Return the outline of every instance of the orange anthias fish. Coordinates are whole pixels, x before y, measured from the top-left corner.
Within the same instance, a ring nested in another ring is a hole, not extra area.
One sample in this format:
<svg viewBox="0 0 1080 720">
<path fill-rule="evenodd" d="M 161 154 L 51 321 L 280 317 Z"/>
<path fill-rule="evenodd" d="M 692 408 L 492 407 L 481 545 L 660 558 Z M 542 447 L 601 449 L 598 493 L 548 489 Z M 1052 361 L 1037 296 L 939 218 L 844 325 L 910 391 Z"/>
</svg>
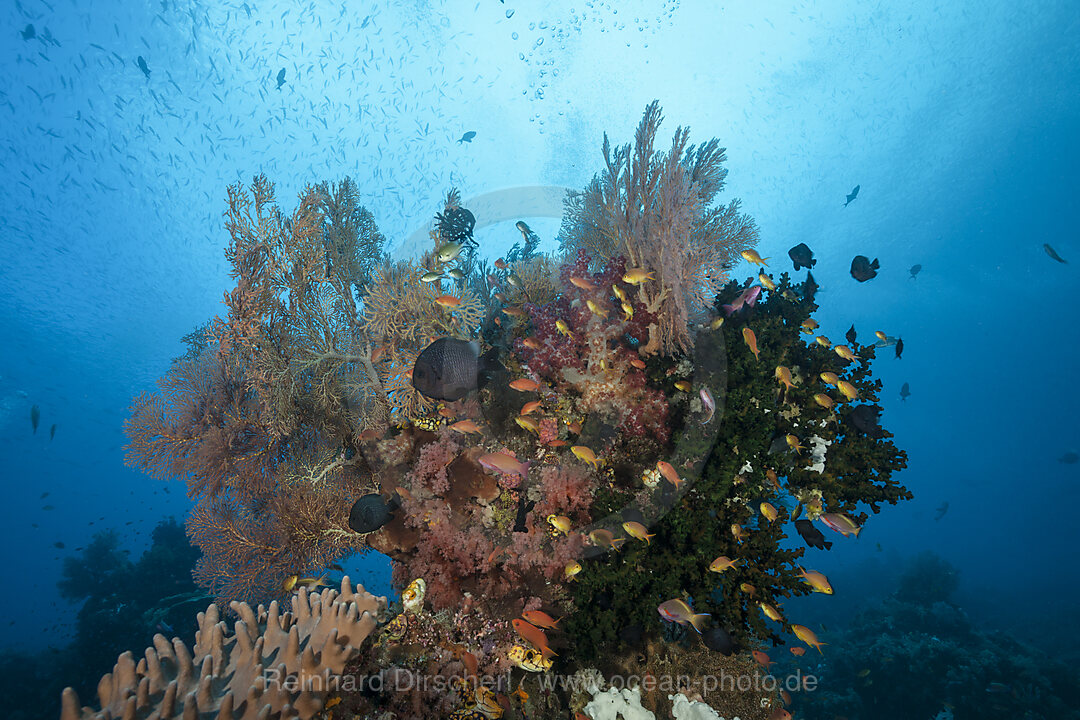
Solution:
<svg viewBox="0 0 1080 720">
<path fill-rule="evenodd" d="M 709 570 L 713 572 L 721 573 L 730 568 L 735 567 L 739 560 L 732 560 L 725 556 L 719 556 L 709 565 Z"/>
<path fill-rule="evenodd" d="M 563 618 L 553 619 L 547 614 L 541 611 L 527 611 L 522 613 L 522 617 L 530 623 L 540 628 L 558 630 L 557 623 Z"/>
<path fill-rule="evenodd" d="M 521 637 L 532 644 L 542 652 L 545 658 L 557 655 L 549 648 L 546 636 L 542 630 L 528 622 L 522 619 L 514 619 L 511 624 Z"/>
<path fill-rule="evenodd" d="M 642 540 L 651 545 L 650 539 L 656 535 L 652 534 L 649 534 L 645 526 L 635 521 L 628 521 L 623 523 L 622 527 L 630 536 L 640 540 Z"/>
<path fill-rule="evenodd" d="M 622 279 L 625 283 L 633 285 L 639 285 L 649 280 L 655 280 L 653 272 L 646 271 L 645 268 L 631 268 L 627 270 Z"/>
<path fill-rule="evenodd" d="M 537 381 L 527 378 L 519 378 L 509 383 L 509 386 L 513 389 L 522 392 L 533 392 L 539 389 L 540 385 Z"/>
<path fill-rule="evenodd" d="M 571 450 L 574 455 L 583 461 L 595 467 L 599 466 L 600 461 L 592 450 L 585 446 L 572 446 Z"/>
<path fill-rule="evenodd" d="M 756 336 L 753 330 L 748 327 L 743 329 L 742 333 L 744 341 L 758 360 L 760 360 Z"/>
<path fill-rule="evenodd" d="M 696 614 L 686 601 L 680 598 L 676 598 L 661 603 L 658 607 L 658 612 L 665 620 L 683 625 L 689 624 L 700 634 L 702 630 L 702 625 L 709 614 Z"/>
<path fill-rule="evenodd" d="M 460 433 L 481 433 L 482 431 L 481 427 L 474 421 L 467 419 L 449 425 L 450 430 Z"/>
<path fill-rule="evenodd" d="M 537 411 L 542 407 L 542 403 L 539 399 L 535 401 L 531 401 L 524 404 L 519 414 L 522 415 L 528 415 L 533 413 Z"/>
<path fill-rule="evenodd" d="M 821 373 L 819 377 L 820 377 L 822 381 L 828 385 L 835 387 L 839 384 L 840 381 L 836 373 L 827 371 Z"/>
<path fill-rule="evenodd" d="M 779 383 L 783 384 L 788 389 L 793 389 L 794 384 L 790 369 L 785 366 L 777 366 L 775 370 L 775 377 Z"/>
<path fill-rule="evenodd" d="M 632 366 L 643 371 L 646 367 L 646 363 L 638 357 L 633 357 L 629 362 L 631 366 Z"/>
<path fill-rule="evenodd" d="M 790 647 L 790 651 L 793 655 L 798 657 L 803 656 L 805 652 L 805 648 L 799 647 Z"/>
<path fill-rule="evenodd" d="M 596 546 L 610 548 L 616 550 L 625 542 L 626 538 L 615 538 L 613 533 L 609 530 L 601 528 L 590 532 L 588 537 Z"/>
<path fill-rule="evenodd" d="M 838 389 L 848 401 L 853 401 L 858 398 L 858 392 L 854 385 L 847 381 L 839 380 L 836 385 Z"/>
<path fill-rule="evenodd" d="M 767 260 L 771 258 L 762 258 L 756 250 L 752 249 L 741 251 L 740 255 L 748 262 L 760 266 L 767 266 Z"/>
<path fill-rule="evenodd" d="M 461 303 L 460 298 L 449 295 L 442 295 L 435 299 L 435 303 L 443 307 L 450 308 L 457 308 Z"/>
<path fill-rule="evenodd" d="M 810 585 L 815 592 L 832 595 L 833 589 L 826 576 L 820 572 L 814 571 L 808 571 L 799 566 L 800 575 L 806 583 Z"/>
<path fill-rule="evenodd" d="M 542 346 L 539 340 L 533 337 L 527 337 L 522 340 L 522 344 L 526 347 L 535 350 L 539 350 Z"/>
<path fill-rule="evenodd" d="M 597 289 L 597 286 L 585 278 L 577 277 L 570 277 L 570 281 L 574 286 L 586 291 L 593 291 Z"/>
<path fill-rule="evenodd" d="M 812 630 L 802 625 L 792 624 L 791 629 L 798 639 L 810 646 L 818 650 L 822 655 L 821 646 L 827 644 L 820 641 Z"/>
<path fill-rule="evenodd" d="M 504 452 L 497 452 L 481 456 L 478 461 L 481 466 L 505 474 L 517 474 L 524 478 L 526 477 L 528 468 L 531 462 L 522 463 L 515 457 Z"/>
<path fill-rule="evenodd" d="M 770 665 L 774 663 L 765 652 L 756 650 L 751 652 L 755 660 L 767 670 L 769 669 Z"/>
<path fill-rule="evenodd" d="M 682 479 L 674 467 L 670 463 L 661 460 L 657 462 L 656 466 L 662 476 L 666 479 L 678 490 L 682 481 Z"/>
</svg>

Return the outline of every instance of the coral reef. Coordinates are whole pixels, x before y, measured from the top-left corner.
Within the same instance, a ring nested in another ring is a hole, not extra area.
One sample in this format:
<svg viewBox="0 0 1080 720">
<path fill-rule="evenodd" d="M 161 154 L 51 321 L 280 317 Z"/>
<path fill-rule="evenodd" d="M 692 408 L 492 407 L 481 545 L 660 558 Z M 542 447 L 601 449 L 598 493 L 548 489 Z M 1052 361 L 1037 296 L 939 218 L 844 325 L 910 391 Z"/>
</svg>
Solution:
<svg viewBox="0 0 1080 720">
<path fill-rule="evenodd" d="M 184 478 L 196 505 L 186 529 L 203 553 L 194 577 L 222 601 L 283 598 L 297 575 L 316 574 L 346 555 L 374 549 L 393 559 L 395 584 L 408 587 L 406 606 L 379 633 L 376 651 L 351 669 L 368 680 L 462 676 L 442 688 L 356 693 L 342 703 L 357 715 L 423 716 L 421 709 L 511 717 L 551 718 L 582 709 L 571 692 L 541 685 L 551 672 L 564 676 L 592 666 L 606 676 L 619 671 L 619 647 L 634 635 L 646 650 L 638 674 L 685 667 L 689 675 L 751 660 L 724 654 L 813 636 L 783 615 L 782 599 L 810 591 L 798 566 L 807 550 L 782 544 L 796 518 L 853 535 L 881 506 L 911 497 L 893 476 L 907 461 L 882 427 L 866 433 L 866 414 L 880 414 L 871 347 L 857 345 L 842 352 L 802 337 L 816 308 L 812 284 L 759 275 L 760 287 L 726 281 L 732 262 L 757 242 L 757 229 L 735 201 L 713 206 L 727 173 L 718 140 L 693 147 L 680 127 L 668 152 L 653 150 L 661 110 L 648 106 L 633 145 L 613 149 L 604 138 L 605 171 L 568 201 L 559 257 L 540 254 L 536 235 L 521 222 L 522 244 L 488 266 L 471 235 L 476 219 L 450 190 L 426 251 L 413 261 L 389 263 L 372 217 L 361 208 L 352 182 L 306 187 L 291 215 L 278 208 L 268 179 L 229 189 L 227 253 L 237 286 L 226 295 L 226 310 L 161 381 L 159 393 L 136 398 L 127 426 L 130 463 L 156 476 Z M 447 337 L 476 343 L 484 358 L 475 389 L 446 402 L 419 393 L 410 377 L 417 358 L 430 343 Z M 361 534 L 347 525 L 353 501 L 377 493 L 393 510 L 385 525 Z M 658 613 L 658 604 L 707 614 L 715 651 Z M 771 696 L 746 693 L 712 706 L 726 716 L 757 717 Z M 483 672 L 516 675 L 518 687 L 489 695 L 460 683 Z M 650 711 L 666 717 L 680 688 L 645 689 L 641 700 Z M 721 573 L 709 569 L 721 555 L 736 562 Z"/>
<path fill-rule="evenodd" d="M 201 716 L 212 713 L 219 718 L 313 718 L 323 708 L 330 693 L 339 689 L 341 673 L 376 625 L 375 617 L 385 606 L 385 598 L 374 598 L 360 587 L 354 592 L 346 576 L 340 589 L 309 594 L 303 587 L 292 597 L 291 614 L 281 612 L 277 603 L 255 610 L 243 603 L 233 603 L 232 610 L 240 617 L 231 636 L 214 603 L 200 617 L 193 651 L 177 638 L 170 642 L 160 634 L 154 637 L 154 647 L 146 650 L 145 657 L 136 662 L 131 653 L 121 655 L 112 673 L 103 677 L 97 690 L 102 709 L 80 708 L 77 694 L 68 687 L 63 694 L 62 720 L 82 718 L 139 717 L 172 718 Z"/>
<path fill-rule="evenodd" d="M 896 594 L 856 615 L 847 628 L 834 639 L 825 658 L 816 658 L 814 672 L 820 679 L 818 692 L 796 694 L 795 711 L 806 720 L 831 720 L 838 714 L 896 720 L 918 717 L 932 718 L 945 707 L 955 720 L 971 720 L 988 717 L 1029 718 L 1080 718 L 1080 691 L 1071 668 L 1000 633 L 987 633 L 974 624 L 963 610 L 950 602 L 950 587 L 955 587 L 957 571 L 933 553 L 914 557 L 903 576 Z"/>
</svg>

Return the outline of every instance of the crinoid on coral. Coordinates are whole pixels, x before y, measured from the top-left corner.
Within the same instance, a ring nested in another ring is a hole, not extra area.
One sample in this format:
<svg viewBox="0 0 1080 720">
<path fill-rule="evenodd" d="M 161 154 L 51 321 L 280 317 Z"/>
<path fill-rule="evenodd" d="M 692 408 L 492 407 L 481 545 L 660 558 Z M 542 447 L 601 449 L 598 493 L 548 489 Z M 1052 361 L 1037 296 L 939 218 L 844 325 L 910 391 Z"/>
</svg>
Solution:
<svg viewBox="0 0 1080 720">
<path fill-rule="evenodd" d="M 215 604 L 199 615 L 194 651 L 177 639 L 171 642 L 160 634 L 137 662 L 129 651 L 120 656 L 112 673 L 104 676 L 99 685 L 100 712 L 88 707 L 80 708 L 78 697 L 69 687 L 64 693 L 61 720 L 151 717 L 160 719 L 199 717 L 233 718 L 312 719 L 322 710 L 330 693 L 349 689 L 341 677 L 347 663 L 356 658 L 364 641 L 376 626 L 376 616 L 386 607 L 386 598 L 375 598 L 358 586 L 355 592 L 346 576 L 339 591 L 330 589 L 310 594 L 303 587 L 291 598 L 292 613 L 282 613 L 277 602 L 255 609 L 243 603 L 233 603 L 232 610 L 240 617 L 231 636 Z"/>
</svg>

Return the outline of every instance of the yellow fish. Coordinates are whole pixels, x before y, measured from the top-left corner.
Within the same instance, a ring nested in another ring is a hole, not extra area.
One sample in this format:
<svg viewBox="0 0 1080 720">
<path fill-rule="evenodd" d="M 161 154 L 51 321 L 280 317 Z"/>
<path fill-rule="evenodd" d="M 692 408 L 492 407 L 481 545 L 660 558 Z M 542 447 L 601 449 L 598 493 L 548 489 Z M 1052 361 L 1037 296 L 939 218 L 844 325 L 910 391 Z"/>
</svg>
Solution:
<svg viewBox="0 0 1080 720">
<path fill-rule="evenodd" d="M 762 258 L 756 250 L 752 249 L 741 251 L 740 255 L 748 262 L 760 266 L 767 266 L 766 260 L 771 258 Z"/>
<path fill-rule="evenodd" d="M 835 387 L 839 384 L 839 379 L 836 373 L 830 372 L 822 372 L 820 375 L 821 380 L 828 385 Z"/>
<path fill-rule="evenodd" d="M 621 308 L 624 313 L 624 318 L 628 321 L 632 319 L 634 313 L 633 308 L 627 301 L 621 301 Z"/>
<path fill-rule="evenodd" d="M 855 361 L 859 357 L 846 345 L 838 345 L 833 348 L 837 355 L 846 360 L 851 361 Z"/>
<path fill-rule="evenodd" d="M 546 521 L 556 530 L 567 536 L 571 528 L 571 521 L 568 517 L 551 514 L 546 517 Z"/>
<path fill-rule="evenodd" d="M 628 297 L 622 289 L 616 285 L 612 285 L 612 289 L 616 297 L 622 302 L 628 302 Z"/>
<path fill-rule="evenodd" d="M 733 536 L 736 540 L 740 542 L 744 540 L 748 537 L 748 533 L 737 523 L 733 523 L 731 526 L 731 532 Z"/>
<path fill-rule="evenodd" d="M 514 419 L 519 426 L 528 431 L 538 435 L 539 431 L 539 425 L 536 420 L 528 416 L 519 416 Z"/>
<path fill-rule="evenodd" d="M 690 392 L 692 386 L 690 382 L 684 380 L 680 380 L 674 384 L 675 388 L 680 390 L 684 392 Z"/>
<path fill-rule="evenodd" d="M 884 342 L 888 342 L 888 337 L 886 333 L 879 330 L 874 332 L 874 334 L 880 341 Z"/>
<path fill-rule="evenodd" d="M 655 280 L 653 272 L 646 271 L 645 268 L 630 268 L 624 275 L 622 279 L 625 283 L 633 285 L 639 285 L 650 280 Z"/>
<path fill-rule="evenodd" d="M 756 336 L 753 330 L 747 327 L 742 330 L 743 340 L 755 356 L 756 360 L 760 360 Z"/>
<path fill-rule="evenodd" d="M 709 571 L 721 573 L 728 569 L 735 567 L 739 561 L 738 559 L 732 560 L 725 556 L 718 556 L 709 566 Z"/>
<path fill-rule="evenodd" d="M 597 305 L 593 300 L 590 299 L 586 301 L 586 305 L 592 313 L 600 317 L 604 318 L 608 318 L 608 312 Z"/>
<path fill-rule="evenodd" d="M 812 334 L 814 330 L 818 327 L 818 323 L 812 319 L 806 319 L 801 325 L 801 331 L 807 334 Z"/>
<path fill-rule="evenodd" d="M 758 279 L 762 286 L 766 288 L 771 291 L 775 291 L 777 287 L 776 283 L 767 275 L 762 271 L 758 274 Z"/>
<path fill-rule="evenodd" d="M 784 437 L 789 448 L 799 453 L 804 449 L 799 443 L 798 437 L 792 434 L 788 434 Z"/>
<path fill-rule="evenodd" d="M 785 366 L 777 366 L 775 372 L 775 377 L 779 383 L 785 385 L 787 389 L 792 389 L 794 385 L 790 369 Z"/>
<path fill-rule="evenodd" d="M 582 567 L 578 561 L 572 561 L 565 566 L 564 573 L 565 577 L 569 580 L 573 580 L 577 574 L 581 573 Z"/>
<path fill-rule="evenodd" d="M 567 325 L 562 319 L 556 321 L 555 325 L 558 332 L 566 337 L 571 338 L 573 337 L 572 333 Z"/>
<path fill-rule="evenodd" d="M 712 320 L 709 325 L 710 329 L 714 331 L 720 329 L 723 325 L 725 321 L 725 317 L 717 317 Z"/>
<path fill-rule="evenodd" d="M 655 534 L 649 534 L 645 526 L 640 523 L 633 521 L 623 522 L 622 527 L 629 535 L 639 540 L 645 541 L 646 543 L 651 545 L 650 538 L 655 536 Z"/>
<path fill-rule="evenodd" d="M 803 625 L 791 624 L 792 631 L 799 640 L 816 649 L 822 654 L 820 647 L 827 644 L 821 642 L 813 631 Z"/>
<path fill-rule="evenodd" d="M 832 595 L 833 589 L 826 576 L 820 572 L 814 571 L 808 571 L 799 566 L 800 575 L 806 583 L 810 585 L 815 592 Z"/>
<path fill-rule="evenodd" d="M 749 595 L 755 595 L 757 591 L 755 586 L 745 582 L 739 585 L 739 589 L 743 592 Z"/>
<path fill-rule="evenodd" d="M 777 509 L 771 504 L 767 502 L 763 502 L 759 504 L 759 509 L 762 515 L 771 522 L 775 521 L 777 519 L 778 515 Z"/>
<path fill-rule="evenodd" d="M 823 347 L 831 347 L 832 343 L 828 337 L 823 335 L 815 336 L 815 342 Z"/>
<path fill-rule="evenodd" d="M 581 460 L 595 467 L 599 466 L 600 461 L 592 450 L 585 446 L 572 446 L 571 449 L 572 453 Z"/>
<path fill-rule="evenodd" d="M 602 528 L 589 532 L 589 539 L 596 545 L 600 547 L 607 547 L 617 550 L 625 542 L 626 538 L 615 538 L 613 533 L 609 530 Z"/>
<path fill-rule="evenodd" d="M 764 613 L 768 618 L 777 622 L 783 622 L 783 617 L 777 608 L 770 604 L 763 601 L 760 601 L 759 605 Z"/>
<path fill-rule="evenodd" d="M 820 406 L 827 410 L 831 410 L 836 403 L 829 396 L 823 393 L 818 393 L 813 396 L 814 401 Z"/>
<path fill-rule="evenodd" d="M 838 381 L 837 386 L 838 389 L 850 402 L 858 398 L 858 392 L 854 385 L 847 381 Z"/>
</svg>

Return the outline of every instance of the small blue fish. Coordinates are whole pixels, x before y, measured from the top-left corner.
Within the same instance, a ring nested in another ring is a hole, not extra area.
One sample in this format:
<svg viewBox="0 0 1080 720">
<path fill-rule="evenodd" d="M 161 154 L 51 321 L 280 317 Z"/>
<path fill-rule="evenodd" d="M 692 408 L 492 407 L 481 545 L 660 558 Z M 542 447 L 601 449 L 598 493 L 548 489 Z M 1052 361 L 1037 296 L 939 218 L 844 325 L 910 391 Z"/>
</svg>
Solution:
<svg viewBox="0 0 1080 720">
<path fill-rule="evenodd" d="M 466 131 L 462 136 L 457 142 L 460 144 L 463 142 L 471 142 L 475 137 L 477 133 L 474 131 Z"/>
</svg>

